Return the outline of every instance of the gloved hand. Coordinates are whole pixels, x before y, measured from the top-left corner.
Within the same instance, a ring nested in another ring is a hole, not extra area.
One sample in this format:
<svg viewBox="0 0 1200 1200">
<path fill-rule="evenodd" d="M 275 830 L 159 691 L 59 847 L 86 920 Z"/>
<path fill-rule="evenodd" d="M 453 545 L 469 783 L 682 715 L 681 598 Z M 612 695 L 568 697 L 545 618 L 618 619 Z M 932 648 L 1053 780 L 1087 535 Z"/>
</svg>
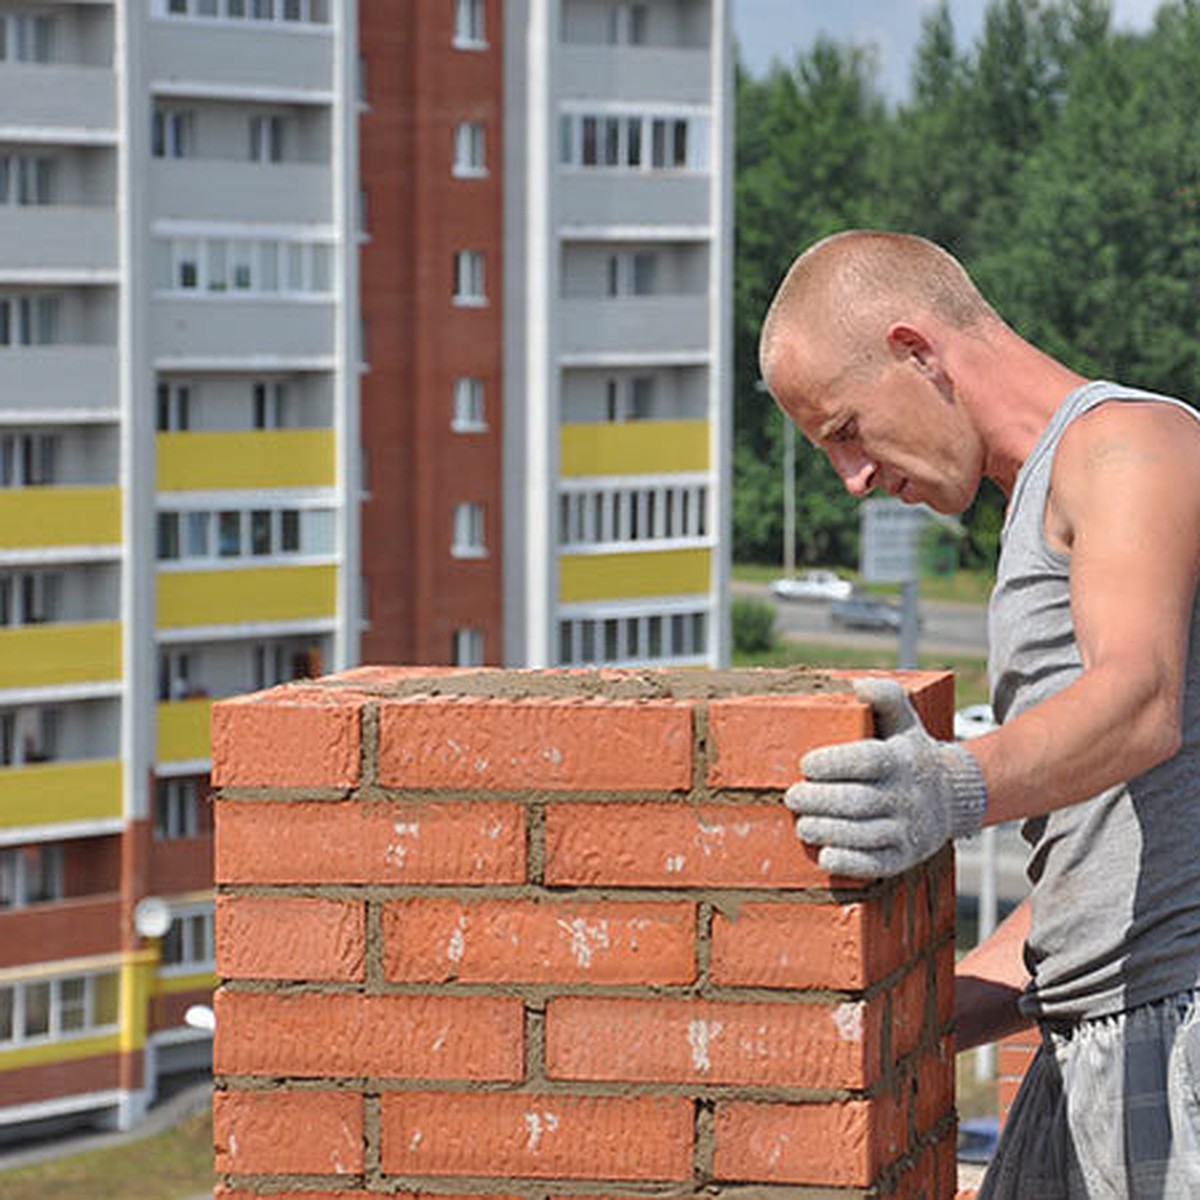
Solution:
<svg viewBox="0 0 1200 1200">
<path fill-rule="evenodd" d="M 800 765 L 805 779 L 787 790 L 783 802 L 797 815 L 796 832 L 806 842 L 821 846 L 820 867 L 834 874 L 866 878 L 896 875 L 935 853 L 948 839 L 978 833 L 986 806 L 986 786 L 979 763 L 959 743 L 938 741 L 929 735 L 900 684 L 891 679 L 871 678 L 854 681 L 855 694 L 874 709 L 877 739 L 823 747 L 806 753 Z"/>
</svg>

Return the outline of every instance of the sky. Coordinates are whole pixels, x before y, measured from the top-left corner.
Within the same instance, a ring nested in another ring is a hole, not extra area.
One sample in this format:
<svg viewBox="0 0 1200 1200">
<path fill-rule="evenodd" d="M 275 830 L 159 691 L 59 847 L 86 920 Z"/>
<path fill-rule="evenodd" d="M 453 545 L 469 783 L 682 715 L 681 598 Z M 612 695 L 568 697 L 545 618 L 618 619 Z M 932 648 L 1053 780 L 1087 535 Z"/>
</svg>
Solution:
<svg viewBox="0 0 1200 1200">
<path fill-rule="evenodd" d="M 820 33 L 840 41 L 875 45 L 879 59 L 879 83 L 884 94 L 892 100 L 902 99 L 907 90 L 911 57 L 920 32 L 922 15 L 934 0 L 733 0 L 733 24 L 744 62 L 753 74 L 762 74 L 776 57 L 790 63 L 794 53 L 807 47 Z M 960 48 L 970 47 L 981 30 L 985 0 L 950 0 L 950 8 Z M 1113 28 L 1137 30 L 1148 28 L 1160 0 L 1112 0 Z"/>
</svg>

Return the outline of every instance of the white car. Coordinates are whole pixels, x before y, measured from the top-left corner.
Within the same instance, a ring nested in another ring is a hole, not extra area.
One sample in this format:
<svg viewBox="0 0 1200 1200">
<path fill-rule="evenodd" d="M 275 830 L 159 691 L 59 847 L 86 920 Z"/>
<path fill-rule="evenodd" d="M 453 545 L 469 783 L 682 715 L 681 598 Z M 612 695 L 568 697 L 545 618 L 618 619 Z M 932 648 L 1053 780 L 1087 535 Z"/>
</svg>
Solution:
<svg viewBox="0 0 1200 1200">
<path fill-rule="evenodd" d="M 850 581 L 840 578 L 834 571 L 816 569 L 805 571 L 800 576 L 775 579 L 769 585 L 770 594 L 783 600 L 839 600 L 848 598 L 852 593 L 853 587 Z"/>
<path fill-rule="evenodd" d="M 967 706 L 956 711 L 954 718 L 954 735 L 957 740 L 966 740 L 990 732 L 998 727 L 990 704 L 981 703 Z"/>
</svg>

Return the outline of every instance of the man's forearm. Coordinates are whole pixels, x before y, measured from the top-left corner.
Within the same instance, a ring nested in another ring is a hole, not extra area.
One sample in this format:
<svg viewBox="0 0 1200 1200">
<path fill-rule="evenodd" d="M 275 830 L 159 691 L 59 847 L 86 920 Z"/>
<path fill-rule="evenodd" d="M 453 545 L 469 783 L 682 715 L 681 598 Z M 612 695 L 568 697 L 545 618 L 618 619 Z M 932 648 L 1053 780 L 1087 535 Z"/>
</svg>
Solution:
<svg viewBox="0 0 1200 1200">
<path fill-rule="evenodd" d="M 956 968 L 956 1040 L 959 1051 L 996 1041 L 1010 1033 L 1029 1027 L 1033 1023 L 1019 1012 L 1018 1002 L 1029 980 L 1023 958 L 1023 946 L 1030 927 L 1030 907 L 1027 899 L 1005 920 L 987 940 L 964 956 Z"/>
</svg>

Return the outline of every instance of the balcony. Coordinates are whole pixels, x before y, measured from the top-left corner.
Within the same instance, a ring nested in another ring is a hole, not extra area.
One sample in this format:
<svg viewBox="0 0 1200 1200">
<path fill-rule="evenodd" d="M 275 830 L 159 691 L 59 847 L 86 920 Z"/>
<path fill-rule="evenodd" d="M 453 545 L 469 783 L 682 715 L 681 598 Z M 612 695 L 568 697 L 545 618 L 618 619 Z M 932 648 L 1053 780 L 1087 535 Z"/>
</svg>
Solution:
<svg viewBox="0 0 1200 1200">
<path fill-rule="evenodd" d="M 564 425 L 561 430 L 560 447 L 560 472 L 565 477 L 620 475 L 659 475 L 682 472 L 701 472 L 710 470 L 710 429 L 707 421 L 636 421 L 618 424 L 593 423 Z"/>
<path fill-rule="evenodd" d="M 0 489 L 0 551 L 86 546 L 115 545 L 122 541 L 121 490 L 114 487 L 47 487 Z"/>
<path fill-rule="evenodd" d="M 332 301 L 245 299 L 222 296 L 218 298 L 161 298 L 151 306 L 151 352 L 160 359 L 222 363 L 252 362 L 264 366 L 331 361 L 335 351 L 335 308 Z"/>
<path fill-rule="evenodd" d="M 157 710 L 157 762 L 163 763 L 207 760 L 211 757 L 210 734 L 212 699 L 202 698 L 159 703 Z"/>
<path fill-rule="evenodd" d="M 116 210 L 96 207 L 44 206 L 16 207 L 0 207 L 0 277 L 7 272 L 30 271 L 68 275 L 114 274 L 118 267 Z"/>
<path fill-rule="evenodd" d="M 230 432 L 194 432 L 157 435 L 157 485 L 159 491 L 230 490 L 291 487 L 298 488 L 332 487 L 336 479 L 334 433 L 329 430 L 290 429 L 286 430 Z"/>
<path fill-rule="evenodd" d="M 117 622 L 91 622 L 87 623 L 63 623 L 0 629 L 0 689 L 38 688 L 118 681 L 121 677 L 121 625 Z"/>
<path fill-rule="evenodd" d="M 558 214 L 561 227 L 652 226 L 708 227 L 710 220 L 710 180 L 707 176 L 596 169 L 578 169 L 561 171 L 558 178 Z"/>
<path fill-rule="evenodd" d="M 183 94 L 208 94 L 241 89 L 267 99 L 282 94 L 301 100 L 303 93 L 333 94 L 335 37 L 330 26 L 311 26 L 299 31 L 250 21 L 208 25 L 190 21 L 154 20 L 146 26 L 145 61 L 154 64 L 151 88 Z"/>
<path fill-rule="evenodd" d="M 333 179 L 329 167 L 302 163 L 259 163 L 204 159 L 178 160 L 156 160 L 149 172 L 150 207 L 156 219 L 199 220 L 232 220 L 268 223 L 329 224 L 333 221 Z"/>
<path fill-rule="evenodd" d="M 32 827 L 107 820 L 119 820 L 122 816 L 122 766 L 120 760 L 84 760 L 34 764 L 15 767 L 0 767 L 0 832 Z"/>
<path fill-rule="evenodd" d="M 16 967 L 44 962 L 47 956 L 46 947 L 53 947 L 53 957 L 60 960 L 89 957 L 114 953 L 122 944 L 122 903 L 118 893 L 64 900 L 0 913 L 0 943 L 6 947 L 5 967 Z"/>
<path fill-rule="evenodd" d="M 116 139 L 116 76 L 112 70 L 88 66 L 7 64 L 0 74 L 0 130 L 12 130 L 3 134 L 5 140 L 31 139 L 85 143 L 111 143 Z"/>
<path fill-rule="evenodd" d="M 712 554 L 707 548 L 615 554 L 565 555 L 560 556 L 559 603 L 564 604 L 664 596 L 707 595 L 712 589 Z"/>
<path fill-rule="evenodd" d="M 0 354 L 0 412 L 40 413 L 66 410 L 75 412 L 96 411 L 105 413 L 115 420 L 118 403 L 118 362 L 116 349 L 111 346 L 71 345 L 7 347 Z"/>
<path fill-rule="evenodd" d="M 707 295 L 678 295 L 674 296 L 571 299 L 560 301 L 560 356 L 580 365 L 612 356 L 648 362 L 701 358 L 710 350 L 709 307 Z"/>
<path fill-rule="evenodd" d="M 160 572 L 157 581 L 157 613 L 159 629 L 266 623 L 331 618 L 336 614 L 337 569 L 332 564 L 201 571 Z"/>
<path fill-rule="evenodd" d="M 712 90 L 711 61 L 707 49 L 636 46 L 564 45 L 561 49 L 559 73 L 560 85 L 559 98 L 574 100 L 608 100 L 619 98 L 623 103 L 668 104 L 708 104 Z"/>
</svg>

